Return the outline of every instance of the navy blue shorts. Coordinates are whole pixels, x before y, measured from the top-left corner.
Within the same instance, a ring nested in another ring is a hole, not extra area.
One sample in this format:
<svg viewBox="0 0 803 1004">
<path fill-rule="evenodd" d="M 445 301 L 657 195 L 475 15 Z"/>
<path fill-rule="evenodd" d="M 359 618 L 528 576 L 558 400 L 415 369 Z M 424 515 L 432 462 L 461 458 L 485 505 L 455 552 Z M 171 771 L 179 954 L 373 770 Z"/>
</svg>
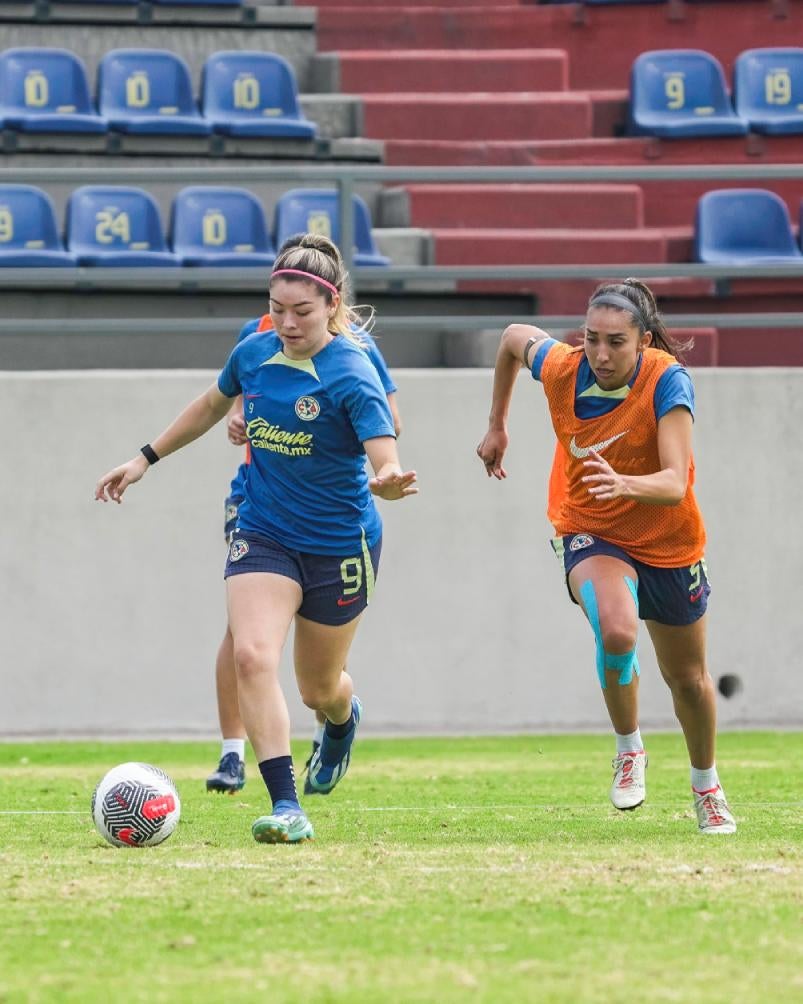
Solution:
<svg viewBox="0 0 803 1004">
<path fill-rule="evenodd" d="M 361 553 L 348 556 L 314 555 L 289 549 L 275 541 L 246 532 L 237 531 L 230 542 L 224 577 L 245 573 L 264 572 L 282 575 L 296 581 L 301 587 L 303 595 L 298 614 L 314 622 L 329 625 L 341 625 L 349 622 L 362 613 L 371 598 L 378 569 L 381 552 L 381 537 L 372 548 L 364 547 Z"/>
<path fill-rule="evenodd" d="M 239 513 L 239 508 L 242 498 L 237 496 L 230 496 L 226 498 L 224 505 L 224 535 L 226 542 L 230 544 L 233 532 L 236 526 Z"/>
<path fill-rule="evenodd" d="M 637 586 L 639 618 L 673 626 L 688 625 L 698 620 L 706 611 L 710 590 L 705 559 L 701 559 L 690 566 L 663 568 L 645 564 L 635 559 L 620 547 L 603 539 L 585 533 L 553 538 L 552 547 L 563 565 L 567 586 L 569 573 L 580 562 L 593 555 L 610 555 L 627 563 L 633 568 Z M 577 602 L 569 590 L 573 602 Z"/>
</svg>

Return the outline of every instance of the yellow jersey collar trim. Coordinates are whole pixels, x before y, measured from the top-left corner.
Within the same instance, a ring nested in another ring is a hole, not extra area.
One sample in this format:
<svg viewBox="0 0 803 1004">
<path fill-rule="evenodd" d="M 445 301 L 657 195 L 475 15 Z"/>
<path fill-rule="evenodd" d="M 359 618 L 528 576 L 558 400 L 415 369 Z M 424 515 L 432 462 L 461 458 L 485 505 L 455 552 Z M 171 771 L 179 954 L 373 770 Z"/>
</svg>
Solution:
<svg viewBox="0 0 803 1004">
<path fill-rule="evenodd" d="M 273 365 L 283 365 L 306 372 L 312 376 L 317 382 L 321 382 L 314 365 L 312 358 L 300 359 L 296 360 L 288 357 L 280 349 L 271 357 L 263 362 L 260 366 Z"/>
<path fill-rule="evenodd" d="M 583 397 L 591 397 L 622 400 L 629 395 L 631 389 L 628 385 L 612 390 L 604 390 L 596 382 L 578 395 L 578 398 Z"/>
</svg>

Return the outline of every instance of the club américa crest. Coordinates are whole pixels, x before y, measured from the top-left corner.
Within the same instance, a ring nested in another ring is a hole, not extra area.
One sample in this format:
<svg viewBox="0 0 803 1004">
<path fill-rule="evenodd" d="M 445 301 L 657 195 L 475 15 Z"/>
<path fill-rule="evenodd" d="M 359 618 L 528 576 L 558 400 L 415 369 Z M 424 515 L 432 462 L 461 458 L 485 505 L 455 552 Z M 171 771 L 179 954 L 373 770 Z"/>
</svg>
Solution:
<svg viewBox="0 0 803 1004">
<path fill-rule="evenodd" d="M 320 404 L 313 396 L 301 396 L 295 403 L 295 412 L 298 418 L 304 421 L 311 421 L 317 418 L 320 413 Z"/>
<path fill-rule="evenodd" d="M 576 534 L 569 543 L 569 550 L 573 552 L 592 546 L 594 543 L 594 538 L 586 534 Z"/>
<path fill-rule="evenodd" d="M 249 545 L 247 541 L 241 538 L 239 538 L 232 541 L 230 545 L 229 556 L 230 561 L 234 562 L 238 561 L 248 553 L 249 549 Z"/>
</svg>

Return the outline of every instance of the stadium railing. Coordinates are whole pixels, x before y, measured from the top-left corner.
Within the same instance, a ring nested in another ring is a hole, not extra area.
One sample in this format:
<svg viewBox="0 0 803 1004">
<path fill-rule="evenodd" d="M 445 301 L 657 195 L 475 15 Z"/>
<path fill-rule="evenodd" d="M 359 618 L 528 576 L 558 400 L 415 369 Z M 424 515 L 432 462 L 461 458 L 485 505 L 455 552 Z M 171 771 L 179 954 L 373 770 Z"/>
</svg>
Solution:
<svg viewBox="0 0 803 1004">
<path fill-rule="evenodd" d="M 103 169 L 103 179 L 106 184 L 137 184 L 174 183 L 177 188 L 190 184 L 285 182 L 293 185 L 330 183 L 339 191 L 341 248 L 354 285 L 364 293 L 376 288 L 402 293 L 407 289 L 449 288 L 462 281 L 521 281 L 563 279 L 600 279 L 633 274 L 645 279 L 682 277 L 719 279 L 803 279 L 803 262 L 766 265 L 723 265 L 690 263 L 595 263 L 568 265 L 437 266 L 430 265 L 353 268 L 352 254 L 354 232 L 352 215 L 342 210 L 351 205 L 356 186 L 404 182 L 466 182 L 566 183 L 712 180 L 764 183 L 775 180 L 800 180 L 803 195 L 803 164 L 537 167 L 407 167 L 401 168 L 373 165 L 270 165 L 260 166 L 170 167 L 160 168 L 137 166 Z M 148 289 L 246 291 L 264 290 L 265 268 L 228 269 L 180 268 L 169 269 L 0 269 L 0 289 Z M 475 314 L 470 316 L 393 316 L 396 327 L 479 330 L 517 321 L 538 319 L 545 326 L 573 328 L 583 319 L 578 315 L 511 317 Z M 665 316 L 671 327 L 709 326 L 803 328 L 803 312 L 761 312 L 740 314 L 721 311 Z M 90 168 L 40 168 L 25 166 L 25 183 L 36 185 L 83 185 L 96 179 L 98 173 Z M 34 330 L 42 321 L 6 318 L 0 321 L 0 330 Z M 165 320 L 141 319 L 127 322 L 142 331 L 165 330 Z M 19 181 L 18 170 L 1 168 L 0 184 Z M 221 319 L 209 322 L 219 326 Z"/>
</svg>

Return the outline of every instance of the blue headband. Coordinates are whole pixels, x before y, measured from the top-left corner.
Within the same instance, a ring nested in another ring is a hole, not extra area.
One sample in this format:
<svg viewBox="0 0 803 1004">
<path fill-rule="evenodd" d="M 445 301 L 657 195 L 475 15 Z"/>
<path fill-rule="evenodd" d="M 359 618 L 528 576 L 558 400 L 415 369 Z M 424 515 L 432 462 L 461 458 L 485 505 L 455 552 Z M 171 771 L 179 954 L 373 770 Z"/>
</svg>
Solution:
<svg viewBox="0 0 803 1004">
<path fill-rule="evenodd" d="M 648 325 L 640 308 L 627 297 L 621 294 L 612 292 L 598 294 L 592 298 L 589 303 L 589 308 L 597 306 L 610 306 L 630 312 L 639 323 L 643 330 L 648 330 Z"/>
</svg>

